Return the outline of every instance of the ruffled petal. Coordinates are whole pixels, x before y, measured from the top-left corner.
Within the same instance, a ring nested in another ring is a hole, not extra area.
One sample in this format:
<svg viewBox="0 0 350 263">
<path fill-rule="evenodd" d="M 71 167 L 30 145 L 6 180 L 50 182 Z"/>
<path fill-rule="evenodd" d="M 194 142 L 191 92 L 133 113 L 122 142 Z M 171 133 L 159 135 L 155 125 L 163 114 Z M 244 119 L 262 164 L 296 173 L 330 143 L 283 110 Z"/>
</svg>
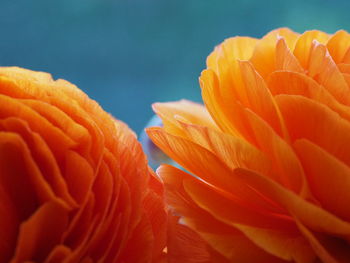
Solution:
<svg viewBox="0 0 350 263">
<path fill-rule="evenodd" d="M 321 31 L 315 30 L 310 30 L 312 31 L 307 31 L 301 35 L 300 35 L 295 44 L 295 47 L 293 52 L 295 56 L 299 61 L 299 62 L 304 69 L 307 69 L 309 62 L 310 54 L 312 50 L 312 44 L 314 40 L 318 41 L 320 43 L 324 44 L 328 41 L 329 37 L 329 35 Z"/>
<path fill-rule="evenodd" d="M 350 222 L 350 209 L 348 205 L 350 201 L 350 195 L 349 191 L 350 187 L 350 168 L 346 165 L 338 160 L 318 146 L 307 140 L 303 139 L 295 141 L 294 146 L 303 166 L 312 192 L 315 197 L 325 209 Z"/>
<path fill-rule="evenodd" d="M 309 202 L 297 195 L 269 179 L 251 171 L 245 170 L 238 167 L 235 172 L 242 180 L 268 198 L 276 201 L 288 210 L 290 214 L 297 218 L 302 223 L 315 231 L 341 236 L 349 239 L 350 235 L 350 223 L 343 220 L 337 217 L 325 210 Z M 316 217 L 319 220 L 315 220 Z"/>
<path fill-rule="evenodd" d="M 216 47 L 212 53 L 208 56 L 207 61 L 207 66 L 212 69 L 217 73 L 219 73 L 218 66 L 219 65 L 218 60 L 222 58 L 226 59 L 228 63 L 234 63 L 238 60 L 249 60 L 252 55 L 256 44 L 258 40 L 254 38 L 248 37 L 231 37 L 233 38 L 226 39 L 223 43 Z M 236 64 L 236 68 L 238 65 Z M 229 65 L 232 66 L 232 64 Z"/>
<path fill-rule="evenodd" d="M 336 112 L 344 118 L 350 121 L 350 107 L 344 105 L 340 103 L 324 88 L 311 78 L 305 75 L 299 73 L 286 71 L 276 71 L 270 75 L 268 83 L 270 89 L 272 94 L 276 96 L 282 94 L 296 95 L 300 95 L 321 103 L 327 106 L 331 109 Z"/>
<path fill-rule="evenodd" d="M 296 221 L 299 228 L 305 237 L 309 242 L 319 259 L 326 263 L 344 263 L 349 262 L 350 258 L 350 254 L 348 249 L 348 245 L 345 242 L 338 239 L 327 237 L 317 234 L 311 231 L 301 223 L 297 219 Z"/>
<path fill-rule="evenodd" d="M 213 187 L 204 184 L 198 181 L 188 179 L 183 182 L 185 190 L 198 206 L 209 213 L 218 220 L 230 226 L 235 226 L 236 223 L 265 228 L 274 228 L 291 229 L 292 227 L 291 221 L 287 218 L 280 215 L 268 214 L 256 211 L 250 207 L 243 205 L 238 201 L 226 195 L 226 196 Z"/>
<path fill-rule="evenodd" d="M 220 85 L 216 75 L 212 70 L 209 69 L 202 72 L 200 79 L 200 83 L 202 91 L 203 100 L 208 110 L 218 126 L 225 132 L 239 137 L 243 137 L 252 142 L 253 140 L 251 131 L 244 113 L 243 107 L 236 99 L 225 101 L 220 93 Z"/>
<path fill-rule="evenodd" d="M 62 245 L 57 245 L 51 252 L 47 258 L 46 257 L 45 263 L 59 263 L 64 261 L 71 253 L 71 249 L 66 246 Z"/>
<path fill-rule="evenodd" d="M 167 165 L 162 165 L 157 171 L 164 181 L 166 187 L 169 204 L 184 217 L 182 221 L 196 231 L 213 249 L 208 248 L 206 253 L 209 253 L 211 257 L 211 262 L 227 262 L 218 255 L 218 252 L 226 257 L 231 262 L 274 262 L 278 263 L 283 261 L 267 253 L 257 246 L 240 231 L 233 226 L 230 226 L 216 219 L 211 214 L 197 206 L 196 204 L 185 190 L 183 184 L 184 180 L 193 180 L 194 178 L 180 170 Z M 197 240 L 193 245 L 200 245 L 204 249 L 200 240 Z M 183 248 L 180 247 L 187 250 L 187 246 Z"/>
<path fill-rule="evenodd" d="M 324 149 L 331 154 L 348 165 L 350 164 L 350 157 L 349 153 L 350 145 L 350 123 L 342 118 L 336 113 L 331 110 L 327 107 L 317 102 L 301 96 L 287 95 L 277 95 L 276 100 L 282 113 L 292 140 L 295 140 L 304 138 L 309 140 Z"/>
<path fill-rule="evenodd" d="M 302 263 L 311 263 L 315 261 L 316 256 L 307 241 L 301 236 L 299 231 L 282 231 L 270 229 L 266 229 L 236 224 L 236 227 L 244 233 L 252 242 L 272 255 L 284 260 L 293 262 Z"/>
<path fill-rule="evenodd" d="M 60 203 L 52 201 L 44 204 L 26 221 L 20 227 L 16 250 L 13 258 L 11 262 L 23 262 L 29 260 L 40 261 L 44 259 L 54 246 L 60 242 L 65 228 L 68 222 L 68 215 L 67 211 Z"/>
<path fill-rule="evenodd" d="M 246 113 L 250 121 L 251 126 L 255 133 L 255 136 L 259 149 L 269 157 L 274 171 L 277 176 L 276 181 L 288 188 L 304 196 L 308 196 L 308 188 L 302 167 L 298 159 L 290 145 L 278 135 L 275 132 L 268 124 L 251 111 L 247 111 Z"/>
<path fill-rule="evenodd" d="M 277 40 L 276 47 L 276 70 L 283 70 L 295 72 L 304 73 L 304 70 L 297 59 L 292 52 L 292 51 L 288 46 L 285 39 L 283 37 L 279 37 Z"/>
<path fill-rule="evenodd" d="M 216 189 L 230 198 L 235 199 L 240 205 L 254 206 L 255 208 L 260 210 L 267 206 L 272 210 L 276 209 L 270 202 L 263 199 L 256 192 L 242 184 L 239 178 L 232 176 L 232 170 L 227 167 L 221 160 L 208 150 L 192 142 L 176 136 L 169 134 L 158 128 L 152 128 L 147 130 L 150 137 L 167 155 L 171 156 L 174 160 L 194 174 L 211 185 Z M 195 163 L 191 160 L 201 160 Z"/>
<path fill-rule="evenodd" d="M 77 204 L 69 192 L 67 184 L 59 166 L 53 153 L 48 146 L 43 138 L 37 133 L 32 131 L 27 123 L 21 119 L 14 117 L 10 117 L 0 121 L 0 126 L 1 130 L 15 133 L 21 136 L 21 137 L 26 143 L 29 149 L 34 162 L 38 167 L 42 175 L 42 179 L 48 184 L 55 196 L 62 198 L 65 202 L 66 206 L 72 209 L 77 207 Z"/>
<path fill-rule="evenodd" d="M 206 243 L 197 233 L 186 226 L 179 223 L 179 217 L 171 215 L 169 216 L 168 229 L 167 256 L 167 263 L 176 263 L 180 262 L 187 263 L 206 263 L 213 262 L 210 260 L 211 256 Z"/>
<path fill-rule="evenodd" d="M 14 204 L 9 195 L 0 184 L 0 215 L 4 215 L 0 217 L 1 240 L 0 241 L 0 262 L 9 262 L 12 256 L 14 251 L 17 238 L 19 223 L 19 217 Z"/>
<path fill-rule="evenodd" d="M 308 75 L 313 78 L 321 85 L 327 89 L 339 102 L 349 105 L 350 103 L 350 99 L 347 95 L 350 91 L 346 81 L 333 60 L 328 51 L 325 45 L 321 44 L 317 41 L 313 41 L 311 45 L 310 56 L 307 67 Z"/>
<path fill-rule="evenodd" d="M 248 99 L 248 103 L 246 104 L 242 103 L 243 106 L 250 109 L 262 118 L 279 134 L 283 137 L 287 137 L 287 136 L 283 121 L 281 117 L 275 102 L 265 82 L 261 77 L 255 70 L 251 63 L 246 61 L 242 61 L 239 63 L 244 84 Z M 233 99 L 235 97 L 231 96 Z"/>
<path fill-rule="evenodd" d="M 327 48 L 333 59 L 337 64 L 341 63 L 350 45 L 350 34 L 343 30 L 340 30 L 337 32 L 331 37 L 330 38 L 327 43 Z"/>
<path fill-rule="evenodd" d="M 294 46 L 299 34 L 296 33 L 287 28 L 275 29 L 277 30 L 272 31 L 266 35 L 260 40 L 258 42 L 255 47 L 254 52 L 250 60 L 256 69 L 265 80 L 271 72 L 272 73 L 276 68 L 276 43 L 279 37 L 283 37 L 285 40 L 288 47 L 293 50 Z"/>
<path fill-rule="evenodd" d="M 181 136 L 183 134 L 181 128 L 176 120 L 179 116 L 184 121 L 189 123 L 202 125 L 217 129 L 216 125 L 203 105 L 197 104 L 186 100 L 182 100 L 177 102 L 159 103 L 156 103 L 152 106 L 154 111 L 159 115 L 163 122 L 164 128 L 167 132 Z"/>
<path fill-rule="evenodd" d="M 235 37 L 227 40 L 215 49 L 215 51 L 208 57 L 207 62 L 208 68 L 214 71 L 219 81 L 220 89 L 218 92 L 225 103 L 230 104 L 230 100 L 232 97 L 246 105 L 248 97 L 247 99 L 246 89 L 242 88 L 244 86 L 242 77 L 240 73 L 240 68 L 239 61 L 243 60 L 247 60 L 251 57 L 255 44 L 257 41 L 256 39 L 244 37 Z"/>
<path fill-rule="evenodd" d="M 185 132 L 188 139 L 204 147 L 212 152 L 224 162 L 231 169 L 239 167 L 252 169 L 267 175 L 271 172 L 271 164 L 268 158 L 265 154 L 245 140 L 203 126 L 184 123 L 180 122 Z"/>
</svg>

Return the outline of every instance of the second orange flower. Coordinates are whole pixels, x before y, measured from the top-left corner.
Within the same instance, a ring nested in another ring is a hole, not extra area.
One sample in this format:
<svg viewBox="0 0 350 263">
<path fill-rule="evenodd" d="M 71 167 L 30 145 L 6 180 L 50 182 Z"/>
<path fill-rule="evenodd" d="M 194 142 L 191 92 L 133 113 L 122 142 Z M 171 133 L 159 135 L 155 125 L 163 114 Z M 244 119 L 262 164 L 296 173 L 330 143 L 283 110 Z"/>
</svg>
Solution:
<svg viewBox="0 0 350 263">
<path fill-rule="evenodd" d="M 301 263 L 324 262 L 350 262 L 350 116 L 350 35 L 344 31 L 329 35 L 320 31 L 308 31 L 302 34 L 295 33 L 288 29 L 279 29 L 269 33 L 261 39 L 238 37 L 227 39 L 212 52 L 207 60 L 207 69 L 203 71 L 200 80 L 205 107 L 186 101 L 155 104 L 154 109 L 163 120 L 164 128 L 148 128 L 148 135 L 163 151 L 189 172 L 184 172 L 171 166 L 163 165 L 158 170 L 166 185 L 168 201 L 175 211 L 182 216 L 182 221 L 199 235 L 208 246 L 208 262 L 296 262 Z"/>
</svg>

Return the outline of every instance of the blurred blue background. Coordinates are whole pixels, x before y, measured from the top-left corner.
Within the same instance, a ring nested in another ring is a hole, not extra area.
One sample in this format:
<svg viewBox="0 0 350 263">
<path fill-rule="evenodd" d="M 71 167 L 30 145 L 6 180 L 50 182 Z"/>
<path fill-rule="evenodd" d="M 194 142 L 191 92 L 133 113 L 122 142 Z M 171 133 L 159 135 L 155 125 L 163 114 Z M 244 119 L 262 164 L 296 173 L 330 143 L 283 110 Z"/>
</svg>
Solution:
<svg viewBox="0 0 350 263">
<path fill-rule="evenodd" d="M 342 28 L 349 31 L 350 27 L 349 17 L 350 1 L 346 0 L 271 1 L 249 0 L 125 0 L 34 0 L 1 0 L 0 29 L 0 66 L 18 66 L 52 73 L 55 78 L 63 78 L 77 85 L 116 117 L 128 123 L 138 134 L 153 114 L 150 105 L 157 101 L 177 100 L 183 98 L 201 102 L 198 77 L 205 64 L 205 59 L 214 47 L 228 37 L 236 35 L 245 35 L 260 37 L 274 28 L 287 26 L 298 32 L 302 32 L 308 29 L 318 29 L 332 33 Z"/>
</svg>

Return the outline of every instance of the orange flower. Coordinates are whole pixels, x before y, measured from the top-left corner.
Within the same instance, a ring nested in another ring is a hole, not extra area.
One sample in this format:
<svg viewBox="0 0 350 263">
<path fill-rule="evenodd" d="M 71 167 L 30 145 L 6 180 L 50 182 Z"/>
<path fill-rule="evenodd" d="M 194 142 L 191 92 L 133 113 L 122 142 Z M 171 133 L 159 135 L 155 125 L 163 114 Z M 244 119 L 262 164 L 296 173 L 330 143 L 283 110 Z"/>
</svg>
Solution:
<svg viewBox="0 0 350 263">
<path fill-rule="evenodd" d="M 158 262 L 165 246 L 166 232 L 166 214 L 162 197 L 162 186 L 148 167 L 146 159 L 134 135 L 125 124 L 115 120 L 100 108 L 98 104 L 73 85 L 63 80 L 54 81 L 49 74 L 16 68 L 0 68 L 0 263 L 39 262 L 52 263 L 56 262 L 77 263 L 107 262 L 130 263 Z"/>
<path fill-rule="evenodd" d="M 164 128 L 149 128 L 148 135 L 162 150 L 195 176 L 167 165 L 160 166 L 158 172 L 165 182 L 169 202 L 187 225 L 201 236 L 211 248 L 226 258 L 225 262 L 271 263 L 276 262 L 350 262 L 350 53 L 350 35 L 342 30 L 332 35 L 317 31 L 309 31 L 300 35 L 287 29 L 280 29 L 271 32 L 261 39 L 245 37 L 235 37 L 226 40 L 214 50 L 207 60 L 207 69 L 203 71 L 200 80 L 205 107 L 185 101 L 155 104 L 154 109 L 163 120 Z M 211 255 L 214 263 L 218 256 Z"/>
</svg>

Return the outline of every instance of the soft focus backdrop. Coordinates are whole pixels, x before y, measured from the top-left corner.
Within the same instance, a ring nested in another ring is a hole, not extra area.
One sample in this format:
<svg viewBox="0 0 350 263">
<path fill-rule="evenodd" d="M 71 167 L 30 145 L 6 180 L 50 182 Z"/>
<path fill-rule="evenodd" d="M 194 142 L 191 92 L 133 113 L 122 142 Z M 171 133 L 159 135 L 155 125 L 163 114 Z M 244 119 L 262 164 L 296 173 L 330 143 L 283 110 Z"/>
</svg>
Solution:
<svg viewBox="0 0 350 263">
<path fill-rule="evenodd" d="M 34 0 L 0 0 L 1 5 L 0 26 L 0 66 L 18 66 L 52 73 L 55 78 L 64 78 L 77 85 L 103 106 L 110 113 L 129 124 L 138 134 L 153 114 L 150 106 L 152 102 L 185 99 L 201 101 L 198 77 L 205 64 L 206 57 L 214 47 L 228 37 L 238 35 L 245 35 L 260 37 L 274 28 L 287 26 L 298 32 L 302 32 L 308 29 L 319 29 L 331 33 L 341 29 L 350 30 L 349 10 L 350 0 L 266 1 L 254 0 L 76 0 Z"/>
</svg>

